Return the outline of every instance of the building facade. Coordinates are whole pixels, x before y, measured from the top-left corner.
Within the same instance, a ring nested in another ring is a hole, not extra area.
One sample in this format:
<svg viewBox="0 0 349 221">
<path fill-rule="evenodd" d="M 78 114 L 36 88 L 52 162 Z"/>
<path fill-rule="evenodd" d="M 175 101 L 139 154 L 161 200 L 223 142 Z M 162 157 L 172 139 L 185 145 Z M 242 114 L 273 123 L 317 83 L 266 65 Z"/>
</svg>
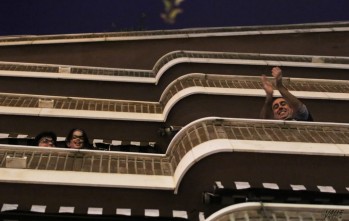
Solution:
<svg viewBox="0 0 349 221">
<path fill-rule="evenodd" d="M 195 29 L 114 33 L 12 37 L 0 38 L 0 72 L 1 80 L 0 109 L 1 113 L 0 194 L 1 215 L 7 219 L 81 219 L 132 220 L 137 219 L 194 220 L 277 219 L 348 220 L 349 186 L 347 177 L 349 142 L 348 91 L 349 46 L 347 22 L 313 24 Z M 269 75 L 273 66 L 282 66 L 286 87 L 306 104 L 314 118 L 314 122 L 281 121 L 257 119 L 265 98 L 259 75 Z M 65 148 L 65 137 L 71 128 L 83 128 L 89 136 L 94 148 L 77 150 Z M 32 146 L 33 137 L 40 132 L 50 130 L 58 134 L 57 149 Z"/>
</svg>

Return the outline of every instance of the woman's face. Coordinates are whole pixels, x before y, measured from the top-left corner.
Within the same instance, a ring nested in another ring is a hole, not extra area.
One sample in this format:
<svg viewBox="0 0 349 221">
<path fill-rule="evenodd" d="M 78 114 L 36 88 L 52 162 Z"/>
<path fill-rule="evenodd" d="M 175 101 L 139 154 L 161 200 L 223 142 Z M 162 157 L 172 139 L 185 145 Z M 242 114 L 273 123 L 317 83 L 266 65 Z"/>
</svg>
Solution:
<svg viewBox="0 0 349 221">
<path fill-rule="evenodd" d="M 82 131 L 78 130 L 76 130 L 73 132 L 72 139 L 69 141 L 68 146 L 69 148 L 78 149 L 79 149 L 83 148 L 84 144 L 84 139 Z"/>
<path fill-rule="evenodd" d="M 38 146 L 43 147 L 55 147 L 55 146 L 54 142 L 55 143 L 52 137 L 42 137 L 39 141 Z"/>
</svg>

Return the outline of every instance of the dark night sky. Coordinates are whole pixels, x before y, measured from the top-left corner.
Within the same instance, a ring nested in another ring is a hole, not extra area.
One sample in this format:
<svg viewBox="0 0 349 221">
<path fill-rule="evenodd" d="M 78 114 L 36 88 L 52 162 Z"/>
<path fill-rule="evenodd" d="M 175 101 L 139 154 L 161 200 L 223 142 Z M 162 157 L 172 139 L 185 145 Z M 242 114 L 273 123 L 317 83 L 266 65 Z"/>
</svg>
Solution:
<svg viewBox="0 0 349 221">
<path fill-rule="evenodd" d="M 176 0 L 1 0 L 0 15 L 0 35 L 47 34 L 106 32 L 136 30 L 156 30 L 201 27 L 212 27 L 277 24 L 289 24 L 334 21 L 349 21 L 349 0 L 184 0 L 176 7 L 183 11 L 175 17 L 175 24 L 168 24 L 159 16 L 165 12 L 163 1 L 173 2 Z"/>
</svg>

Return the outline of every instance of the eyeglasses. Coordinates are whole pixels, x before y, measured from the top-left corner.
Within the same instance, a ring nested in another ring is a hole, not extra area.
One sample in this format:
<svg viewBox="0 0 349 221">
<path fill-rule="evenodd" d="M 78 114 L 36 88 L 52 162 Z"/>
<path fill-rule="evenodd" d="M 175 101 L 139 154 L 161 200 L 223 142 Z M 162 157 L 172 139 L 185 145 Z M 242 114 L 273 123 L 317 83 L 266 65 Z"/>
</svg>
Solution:
<svg viewBox="0 0 349 221">
<path fill-rule="evenodd" d="M 84 137 L 82 136 L 78 136 L 74 135 L 73 134 L 72 139 L 77 139 L 84 140 Z"/>
<path fill-rule="evenodd" d="M 54 140 L 52 138 L 44 137 L 45 138 L 41 138 L 39 142 L 40 143 L 54 143 Z"/>
</svg>

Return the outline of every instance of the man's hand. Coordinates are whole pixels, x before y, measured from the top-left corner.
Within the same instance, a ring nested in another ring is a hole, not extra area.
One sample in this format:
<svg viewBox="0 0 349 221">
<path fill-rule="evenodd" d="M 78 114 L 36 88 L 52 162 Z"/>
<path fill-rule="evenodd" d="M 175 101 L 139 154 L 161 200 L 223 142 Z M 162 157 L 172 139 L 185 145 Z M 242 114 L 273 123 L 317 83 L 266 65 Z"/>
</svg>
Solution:
<svg viewBox="0 0 349 221">
<path fill-rule="evenodd" d="M 272 68 L 272 76 L 275 78 L 276 82 L 276 83 L 281 82 L 282 78 L 282 71 L 279 67 L 276 67 Z"/>
<path fill-rule="evenodd" d="M 273 87 L 271 83 L 271 81 L 270 83 L 265 75 L 263 75 L 262 74 L 261 79 L 262 86 L 266 93 L 266 98 L 263 106 L 260 113 L 260 118 L 263 119 L 273 119 L 273 115 L 271 107 L 273 99 Z"/>
<path fill-rule="evenodd" d="M 263 88 L 265 91 L 268 97 L 272 97 L 273 95 L 273 88 L 272 84 L 268 81 L 266 76 L 264 75 L 262 75 L 261 78 L 261 80 Z"/>
</svg>

